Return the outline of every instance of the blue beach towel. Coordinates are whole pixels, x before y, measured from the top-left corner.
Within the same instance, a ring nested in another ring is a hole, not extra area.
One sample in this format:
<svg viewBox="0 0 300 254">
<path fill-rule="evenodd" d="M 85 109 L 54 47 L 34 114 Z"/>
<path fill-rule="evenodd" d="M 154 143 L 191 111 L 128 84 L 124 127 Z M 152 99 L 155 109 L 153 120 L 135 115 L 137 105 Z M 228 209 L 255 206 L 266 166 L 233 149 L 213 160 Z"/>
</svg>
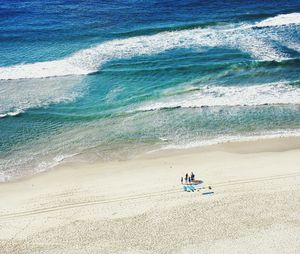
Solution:
<svg viewBox="0 0 300 254">
<path fill-rule="evenodd" d="M 192 185 L 184 185 L 183 188 L 184 191 L 189 191 L 187 192 L 191 191 L 195 191 L 197 189 Z"/>
<path fill-rule="evenodd" d="M 210 191 L 212 192 L 205 192 L 201 194 L 203 195 L 207 195 L 214 194 L 214 192 Z"/>
</svg>

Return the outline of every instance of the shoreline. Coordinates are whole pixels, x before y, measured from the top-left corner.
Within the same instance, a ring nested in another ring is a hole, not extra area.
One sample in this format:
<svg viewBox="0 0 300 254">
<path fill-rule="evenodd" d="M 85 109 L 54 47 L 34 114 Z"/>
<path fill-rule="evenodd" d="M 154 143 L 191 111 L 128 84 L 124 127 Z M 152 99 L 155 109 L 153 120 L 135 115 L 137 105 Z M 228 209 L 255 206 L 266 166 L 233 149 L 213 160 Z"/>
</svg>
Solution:
<svg viewBox="0 0 300 254">
<path fill-rule="evenodd" d="M 16 181 L 0 184 L 1 207 L 0 212 L 0 244 L 3 253 L 31 253 L 35 252 L 54 253 L 60 252 L 69 253 L 139 253 L 223 253 L 224 249 L 233 252 L 240 252 L 251 247 L 252 253 L 297 253 L 300 245 L 300 219 L 298 210 L 300 203 L 300 138 L 281 138 L 277 139 L 220 144 L 213 146 L 180 150 L 161 151 L 154 154 L 145 154 L 132 160 L 100 162 L 89 164 L 82 162 L 69 162 L 49 171 Z M 203 180 L 205 189 L 194 192 L 183 192 L 180 177 L 192 171 L 196 174 L 196 179 Z M 213 195 L 201 195 L 206 191 L 208 186 L 212 186 Z"/>
<path fill-rule="evenodd" d="M 300 148 L 300 133 L 297 132 L 293 135 L 271 134 L 267 135 L 249 136 L 243 136 L 238 139 L 235 137 L 232 139 L 225 139 L 221 141 L 217 138 L 215 142 L 208 142 L 203 144 L 199 141 L 192 145 L 171 145 L 157 149 L 145 151 L 135 155 L 131 158 L 114 159 L 106 160 L 98 158 L 95 159 L 95 156 L 90 153 L 94 148 L 88 149 L 80 153 L 65 156 L 65 158 L 59 161 L 56 161 L 53 165 L 33 174 L 27 174 L 20 176 L 16 176 L 8 177 L 8 180 L 0 182 L 0 185 L 13 182 L 17 182 L 44 174 L 63 167 L 68 164 L 81 163 L 89 165 L 93 164 L 115 162 L 136 160 L 140 158 L 147 158 L 171 154 L 174 153 L 182 154 L 197 151 L 227 150 L 243 152 L 250 152 L 252 151 L 240 147 L 237 149 L 233 149 L 240 144 L 268 143 L 268 141 L 281 147 L 279 148 L 272 146 L 271 150 L 268 145 L 254 148 L 257 149 L 275 151 L 282 151 L 283 147 L 288 150 L 291 149 Z M 92 156 L 92 162 L 88 161 Z M 291 141 L 288 145 L 286 141 Z"/>
</svg>

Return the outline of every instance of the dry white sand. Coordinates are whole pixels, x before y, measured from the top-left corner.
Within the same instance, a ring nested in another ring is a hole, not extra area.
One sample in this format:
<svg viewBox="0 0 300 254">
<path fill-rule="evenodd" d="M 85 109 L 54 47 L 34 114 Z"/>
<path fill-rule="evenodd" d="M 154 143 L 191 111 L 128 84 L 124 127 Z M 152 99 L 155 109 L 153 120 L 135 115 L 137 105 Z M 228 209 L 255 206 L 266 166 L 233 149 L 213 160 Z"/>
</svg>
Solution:
<svg viewBox="0 0 300 254">
<path fill-rule="evenodd" d="M 29 178 L 0 185 L 0 253 L 172 253 L 300 253 L 300 138 L 282 138 L 278 139 L 226 144 L 194 149 L 159 152 L 128 161 L 89 164 L 85 163 L 68 163 L 54 170 Z M 183 192 L 180 183 L 180 177 L 191 170 L 208 185 L 213 187 L 214 195 L 202 195 L 207 189 L 191 193 Z"/>
</svg>

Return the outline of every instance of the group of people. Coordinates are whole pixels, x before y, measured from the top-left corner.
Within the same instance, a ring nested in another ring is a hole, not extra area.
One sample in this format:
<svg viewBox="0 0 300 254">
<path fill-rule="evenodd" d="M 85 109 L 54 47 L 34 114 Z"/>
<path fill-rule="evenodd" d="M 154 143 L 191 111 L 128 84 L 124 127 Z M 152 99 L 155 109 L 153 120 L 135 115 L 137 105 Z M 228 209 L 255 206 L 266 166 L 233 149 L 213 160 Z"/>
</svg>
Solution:
<svg viewBox="0 0 300 254">
<path fill-rule="evenodd" d="M 193 182 L 195 180 L 195 176 L 193 172 L 192 171 L 190 177 L 188 173 L 185 174 L 185 177 L 181 177 L 181 184 L 183 184 L 185 180 L 185 184 Z"/>
</svg>

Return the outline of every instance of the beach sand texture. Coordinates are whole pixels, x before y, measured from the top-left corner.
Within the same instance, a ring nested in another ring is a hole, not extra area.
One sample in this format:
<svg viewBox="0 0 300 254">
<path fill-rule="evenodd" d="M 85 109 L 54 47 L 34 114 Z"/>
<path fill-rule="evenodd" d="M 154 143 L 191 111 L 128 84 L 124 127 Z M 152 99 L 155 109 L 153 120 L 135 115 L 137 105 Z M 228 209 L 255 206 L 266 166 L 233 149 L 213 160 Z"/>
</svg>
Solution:
<svg viewBox="0 0 300 254">
<path fill-rule="evenodd" d="M 77 162 L 63 164 L 57 169 L 28 178 L 0 185 L 0 254 L 13 253 L 300 253 L 300 139 L 295 137 L 258 141 L 229 143 L 201 148 L 182 150 L 170 150 L 147 154 L 133 160 L 90 164 Z M 213 195 L 202 195 L 207 189 L 195 192 L 183 192 L 179 177 L 192 171 L 208 186 L 212 185 Z"/>
</svg>

